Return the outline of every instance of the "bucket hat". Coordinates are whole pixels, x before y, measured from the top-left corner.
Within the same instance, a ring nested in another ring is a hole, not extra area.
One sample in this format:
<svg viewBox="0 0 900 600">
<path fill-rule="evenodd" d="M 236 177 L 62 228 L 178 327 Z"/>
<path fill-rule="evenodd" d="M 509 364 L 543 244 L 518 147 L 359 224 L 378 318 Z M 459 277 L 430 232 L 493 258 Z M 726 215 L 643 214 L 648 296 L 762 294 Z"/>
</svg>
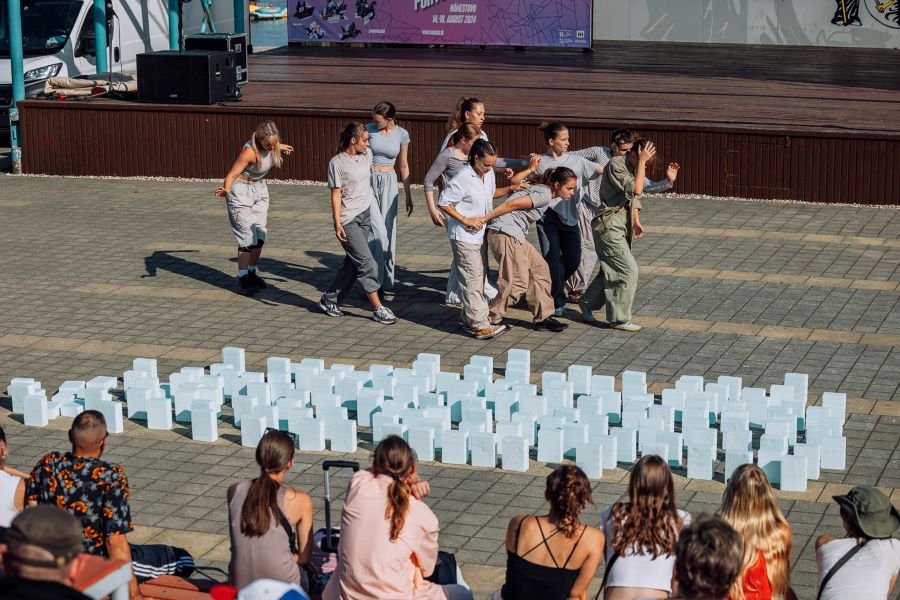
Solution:
<svg viewBox="0 0 900 600">
<path fill-rule="evenodd" d="M 837 495 L 832 498 L 844 508 L 851 519 L 866 536 L 875 539 L 889 538 L 900 526 L 900 514 L 892 504 L 889 498 L 876 488 L 868 486 L 856 486 L 845 495 Z"/>
</svg>

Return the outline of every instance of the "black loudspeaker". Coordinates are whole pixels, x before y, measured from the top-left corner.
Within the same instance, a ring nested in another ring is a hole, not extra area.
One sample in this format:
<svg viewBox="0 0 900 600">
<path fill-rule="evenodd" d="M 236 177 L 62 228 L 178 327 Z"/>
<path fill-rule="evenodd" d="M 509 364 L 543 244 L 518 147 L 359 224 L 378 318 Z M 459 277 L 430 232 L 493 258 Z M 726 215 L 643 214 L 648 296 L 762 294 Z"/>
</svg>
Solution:
<svg viewBox="0 0 900 600">
<path fill-rule="evenodd" d="M 231 51 L 236 53 L 237 81 L 239 86 L 248 82 L 247 59 L 248 55 L 247 34 L 241 33 L 200 33 L 188 35 L 184 39 L 185 50 Z"/>
<path fill-rule="evenodd" d="M 235 99 L 237 88 L 236 55 L 232 52 L 192 51 L 183 52 L 173 51 L 159 51 L 137 55 L 138 97 L 141 102 L 199 104 L 212 104 Z"/>
</svg>

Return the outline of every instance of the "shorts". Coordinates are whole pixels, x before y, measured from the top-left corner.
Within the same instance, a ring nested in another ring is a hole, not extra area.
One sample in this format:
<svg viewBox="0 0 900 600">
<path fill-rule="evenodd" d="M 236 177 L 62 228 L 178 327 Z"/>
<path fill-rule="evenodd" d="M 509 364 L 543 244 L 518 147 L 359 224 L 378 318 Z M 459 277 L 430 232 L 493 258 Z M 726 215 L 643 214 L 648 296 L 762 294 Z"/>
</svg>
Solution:
<svg viewBox="0 0 900 600">
<path fill-rule="evenodd" d="M 267 186 L 264 181 L 248 182 L 242 179 L 236 179 L 226 200 L 230 225 L 237 242 L 238 247 L 249 247 L 267 239 L 267 216 L 269 205 L 269 198 Z"/>
</svg>

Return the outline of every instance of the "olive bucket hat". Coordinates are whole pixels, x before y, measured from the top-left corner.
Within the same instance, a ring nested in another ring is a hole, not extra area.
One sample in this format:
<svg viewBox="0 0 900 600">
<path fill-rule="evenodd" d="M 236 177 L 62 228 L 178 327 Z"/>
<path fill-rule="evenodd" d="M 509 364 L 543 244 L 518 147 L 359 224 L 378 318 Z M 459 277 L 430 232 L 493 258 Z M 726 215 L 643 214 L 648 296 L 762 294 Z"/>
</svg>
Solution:
<svg viewBox="0 0 900 600">
<path fill-rule="evenodd" d="M 866 536 L 875 539 L 889 538 L 900 526 L 900 514 L 892 504 L 889 498 L 876 488 L 868 486 L 856 486 L 845 495 L 837 495 L 832 498 L 842 507 L 846 509 L 846 513 Z"/>
</svg>

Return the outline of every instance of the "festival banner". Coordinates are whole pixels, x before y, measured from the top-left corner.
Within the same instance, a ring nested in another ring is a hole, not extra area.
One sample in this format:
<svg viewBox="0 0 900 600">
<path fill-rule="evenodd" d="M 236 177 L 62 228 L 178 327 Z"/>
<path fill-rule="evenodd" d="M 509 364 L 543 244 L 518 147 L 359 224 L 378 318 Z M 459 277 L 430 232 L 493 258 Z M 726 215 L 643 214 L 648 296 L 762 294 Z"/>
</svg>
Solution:
<svg viewBox="0 0 900 600">
<path fill-rule="evenodd" d="M 588 48 L 591 43 L 591 0 L 289 0 L 289 42 L 348 42 L 514 46 Z"/>
</svg>

